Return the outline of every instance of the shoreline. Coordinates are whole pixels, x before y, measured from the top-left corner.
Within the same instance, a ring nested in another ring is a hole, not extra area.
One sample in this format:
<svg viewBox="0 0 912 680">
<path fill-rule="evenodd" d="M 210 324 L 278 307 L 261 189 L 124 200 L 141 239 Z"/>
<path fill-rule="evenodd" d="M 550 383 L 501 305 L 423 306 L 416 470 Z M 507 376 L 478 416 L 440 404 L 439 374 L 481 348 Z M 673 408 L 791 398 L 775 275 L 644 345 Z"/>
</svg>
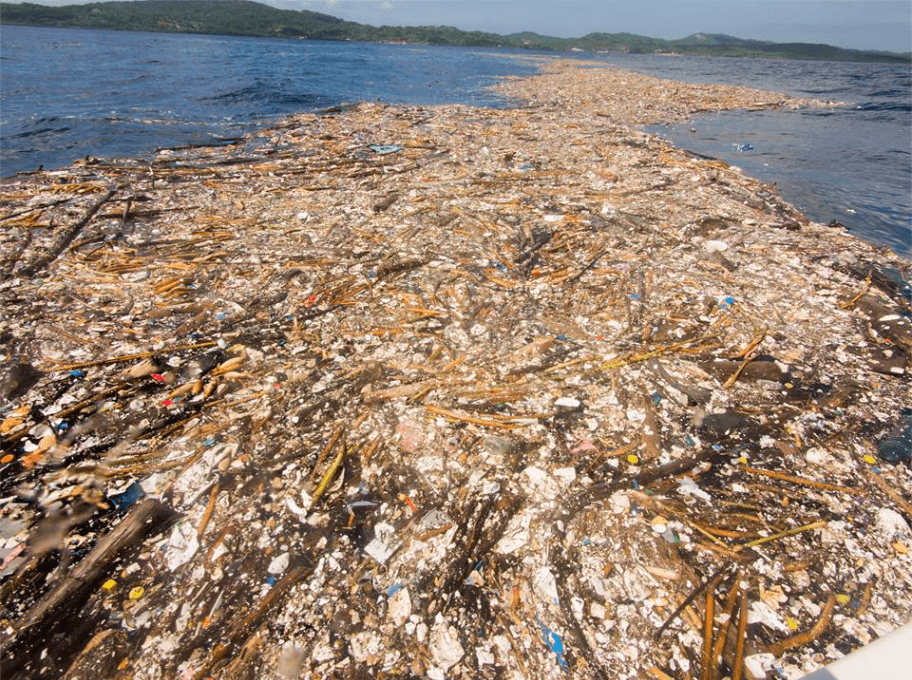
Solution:
<svg viewBox="0 0 912 680">
<path fill-rule="evenodd" d="M 64 677 L 351 677 L 383 671 L 393 677 L 563 677 L 695 677 L 707 662 L 722 673 L 744 662 L 746 676 L 798 678 L 912 619 L 912 473 L 889 443 L 912 428 L 903 412 L 909 384 L 908 262 L 836 229 L 810 222 L 762 183 L 631 127 L 708 109 L 820 105 L 734 86 L 688 84 L 550 59 L 542 75 L 506 79 L 496 89 L 529 103 L 515 109 L 359 104 L 334 115 L 297 114 L 234 145 L 170 150 L 151 160 L 91 161 L 0 182 L 0 240 L 2 491 L 4 669 L 21 678 L 44 666 Z M 93 623 L 47 644 L 75 616 Z M 56 566 L 64 545 L 80 561 Z"/>
</svg>

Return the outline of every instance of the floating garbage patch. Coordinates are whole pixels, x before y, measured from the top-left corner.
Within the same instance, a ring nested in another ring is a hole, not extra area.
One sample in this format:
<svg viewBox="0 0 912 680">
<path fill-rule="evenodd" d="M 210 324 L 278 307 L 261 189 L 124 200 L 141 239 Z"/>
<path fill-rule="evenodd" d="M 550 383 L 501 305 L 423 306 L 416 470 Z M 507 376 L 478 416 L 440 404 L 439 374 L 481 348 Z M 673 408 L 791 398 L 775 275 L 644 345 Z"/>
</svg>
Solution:
<svg viewBox="0 0 912 680">
<path fill-rule="evenodd" d="M 308 677 L 549 678 L 799 678 L 912 619 L 912 479 L 909 451 L 910 266 L 897 256 L 805 218 L 768 187 L 719 162 L 677 149 L 635 127 L 711 109 L 821 105 L 742 88 L 674 83 L 620 71 L 547 61 L 539 77 L 503 80 L 500 91 L 525 103 L 512 110 L 363 104 L 340 111 L 295 116 L 230 146 L 163 150 L 151 159 L 87 159 L 65 170 L 24 174 L 0 183 L 0 472 L 0 564 L 4 678 L 300 678 Z"/>
</svg>

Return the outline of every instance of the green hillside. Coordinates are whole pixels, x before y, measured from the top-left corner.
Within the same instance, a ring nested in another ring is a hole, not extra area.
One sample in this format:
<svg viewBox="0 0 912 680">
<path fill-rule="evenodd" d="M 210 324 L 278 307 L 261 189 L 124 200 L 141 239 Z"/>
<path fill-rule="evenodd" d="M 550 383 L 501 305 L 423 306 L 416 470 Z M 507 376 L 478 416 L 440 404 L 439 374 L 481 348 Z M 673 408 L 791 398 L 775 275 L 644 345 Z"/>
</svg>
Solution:
<svg viewBox="0 0 912 680">
<path fill-rule="evenodd" d="M 319 39 L 466 46 L 503 47 L 561 51 L 651 53 L 849 61 L 910 62 L 910 54 L 850 50 L 819 44 L 791 43 L 786 44 L 743 39 L 720 34 L 695 34 L 679 40 L 662 40 L 634 34 L 596 32 L 577 38 L 561 38 L 526 32 L 502 35 L 477 31 L 465 31 L 446 26 L 402 27 L 359 24 L 317 12 L 284 10 L 248 0 L 145 0 L 126 2 L 108 2 L 53 7 L 28 3 L 0 3 L 0 23 L 32 26 L 98 28 L 102 29 Z"/>
</svg>

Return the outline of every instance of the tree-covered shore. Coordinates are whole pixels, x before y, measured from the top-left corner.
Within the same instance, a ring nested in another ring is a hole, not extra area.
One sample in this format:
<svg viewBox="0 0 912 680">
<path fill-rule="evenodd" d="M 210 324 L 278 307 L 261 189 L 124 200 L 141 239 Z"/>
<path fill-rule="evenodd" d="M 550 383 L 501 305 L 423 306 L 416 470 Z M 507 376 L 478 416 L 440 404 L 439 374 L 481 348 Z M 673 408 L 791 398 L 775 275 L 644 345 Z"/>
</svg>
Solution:
<svg viewBox="0 0 912 680">
<path fill-rule="evenodd" d="M 847 49 L 822 44 L 788 43 L 748 40 L 720 34 L 696 34 L 677 40 L 664 40 L 626 33 L 594 32 L 578 38 L 562 38 L 527 32 L 504 35 L 475 31 L 465 31 L 449 26 L 375 26 L 350 22 L 325 14 L 309 11 L 282 10 L 249 0 L 145 0 L 122 2 L 107 2 L 53 7 L 28 3 L 0 3 L 0 23 L 18 25 L 251 36 L 466 46 L 500 47 L 582 52 L 625 52 L 629 53 L 753 57 L 817 60 L 910 63 L 912 55 Z"/>
</svg>

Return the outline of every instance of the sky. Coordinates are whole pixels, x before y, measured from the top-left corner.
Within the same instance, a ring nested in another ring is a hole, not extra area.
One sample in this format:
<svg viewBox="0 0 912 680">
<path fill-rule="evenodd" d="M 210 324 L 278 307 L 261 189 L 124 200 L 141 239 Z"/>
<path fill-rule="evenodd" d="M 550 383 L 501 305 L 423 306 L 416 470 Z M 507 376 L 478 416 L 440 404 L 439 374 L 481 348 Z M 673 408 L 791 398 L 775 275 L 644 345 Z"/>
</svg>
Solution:
<svg viewBox="0 0 912 680">
<path fill-rule="evenodd" d="M 627 32 L 665 39 L 682 38 L 697 32 L 723 33 L 741 38 L 787 42 L 823 43 L 846 48 L 912 52 L 912 2 L 892 0 L 385 0 L 257 0 L 284 9 L 319 11 L 351 21 L 376 25 L 446 25 L 501 34 L 529 31 L 560 37 L 579 37 L 592 32 Z M 39 4 L 60 5 L 92 0 L 37 0 Z"/>
</svg>

